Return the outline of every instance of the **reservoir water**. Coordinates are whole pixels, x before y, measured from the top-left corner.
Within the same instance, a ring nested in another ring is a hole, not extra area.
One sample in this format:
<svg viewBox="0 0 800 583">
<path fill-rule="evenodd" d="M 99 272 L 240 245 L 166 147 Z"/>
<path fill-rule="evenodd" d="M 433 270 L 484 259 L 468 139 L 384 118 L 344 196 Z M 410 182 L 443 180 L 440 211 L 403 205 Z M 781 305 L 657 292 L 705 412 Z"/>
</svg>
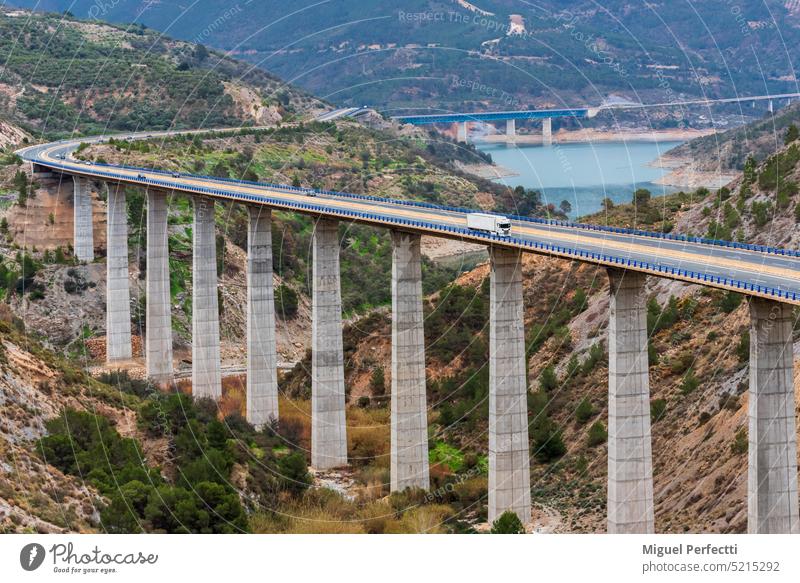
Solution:
<svg viewBox="0 0 800 583">
<path fill-rule="evenodd" d="M 475 143 L 480 150 L 489 153 L 496 164 L 512 171 L 517 175 L 495 179 L 500 183 L 513 188 L 519 185 L 541 191 L 543 201 L 559 206 L 562 200 L 566 200 L 571 204 L 570 218 L 579 217 L 600 210 L 604 198 L 608 197 L 615 203 L 630 202 L 634 191 L 638 188 L 647 188 L 655 196 L 675 192 L 675 188 L 652 183 L 667 173 L 668 169 L 652 164 L 664 153 L 681 143 L 677 141 L 661 142 L 628 141 L 624 142 L 599 142 L 555 144 L 549 147 L 523 145 L 517 146 L 503 144 Z"/>
</svg>

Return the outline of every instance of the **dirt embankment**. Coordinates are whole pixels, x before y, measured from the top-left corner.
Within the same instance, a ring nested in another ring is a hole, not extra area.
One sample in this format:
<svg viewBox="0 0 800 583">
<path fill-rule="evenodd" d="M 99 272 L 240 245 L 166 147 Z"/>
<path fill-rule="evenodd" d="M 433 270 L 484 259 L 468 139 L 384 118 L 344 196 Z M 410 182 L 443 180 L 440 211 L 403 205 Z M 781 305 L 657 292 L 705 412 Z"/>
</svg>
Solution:
<svg viewBox="0 0 800 583">
<path fill-rule="evenodd" d="M 6 216 L 9 223 L 9 231 L 18 245 L 29 249 L 46 250 L 54 250 L 59 247 L 66 251 L 72 243 L 74 235 L 74 189 L 73 182 L 69 177 L 61 178 L 57 175 L 47 178 L 37 177 L 34 181 L 37 187 L 28 198 L 24 207 L 17 204 L 8 209 Z M 106 215 L 104 186 L 90 182 L 91 188 L 93 215 L 93 233 L 95 253 L 104 254 L 106 245 Z"/>
</svg>

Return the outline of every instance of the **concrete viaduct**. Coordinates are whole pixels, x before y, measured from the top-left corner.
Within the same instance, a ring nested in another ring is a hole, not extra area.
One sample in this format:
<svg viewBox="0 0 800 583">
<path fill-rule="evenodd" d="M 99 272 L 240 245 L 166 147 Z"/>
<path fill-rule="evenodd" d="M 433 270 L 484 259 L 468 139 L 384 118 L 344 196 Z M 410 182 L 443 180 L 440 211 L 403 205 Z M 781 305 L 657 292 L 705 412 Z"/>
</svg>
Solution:
<svg viewBox="0 0 800 583">
<path fill-rule="evenodd" d="M 552 144 L 552 119 L 563 117 L 588 118 L 594 117 L 600 110 L 600 108 L 587 108 L 505 111 L 465 113 L 433 114 L 398 116 L 393 118 L 397 122 L 413 125 L 448 124 L 457 124 L 457 141 L 467 143 L 469 139 L 469 122 L 506 122 L 506 135 L 512 139 L 516 136 L 516 120 L 542 120 L 542 144 L 548 146 Z"/>
<path fill-rule="evenodd" d="M 81 261 L 93 261 L 90 181 L 108 184 L 107 329 L 109 361 L 131 358 L 125 186 L 147 190 L 146 361 L 148 375 L 156 381 L 169 381 L 173 375 L 167 228 L 169 193 L 189 194 L 194 200 L 193 257 L 193 389 L 195 396 L 217 398 L 221 395 L 219 333 L 213 209 L 218 200 L 243 204 L 249 209 L 247 291 L 247 417 L 257 427 L 278 416 L 270 214 L 273 209 L 306 213 L 316 220 L 313 242 L 312 415 L 312 465 L 318 469 L 347 465 L 338 221 L 353 221 L 390 229 L 393 243 L 392 292 L 391 490 L 429 486 L 420 236 L 424 234 L 481 243 L 489 247 L 491 264 L 490 322 L 489 521 L 510 509 L 527 524 L 531 517 L 526 367 L 521 264 L 522 253 L 538 253 L 607 267 L 611 294 L 609 324 L 608 532 L 615 533 L 653 533 L 654 516 L 645 284 L 648 277 L 662 277 L 748 294 L 751 324 L 749 400 L 748 530 L 753 533 L 799 533 L 795 403 L 793 382 L 792 305 L 800 305 L 800 253 L 781 249 L 512 216 L 512 234 L 506 237 L 467 229 L 465 216 L 470 210 L 342 193 L 80 162 L 69 157 L 81 142 L 101 142 L 103 137 L 33 146 L 18 153 L 38 171 L 72 176 L 75 191 L 75 253 Z M 119 137 L 133 139 L 158 135 L 129 134 Z"/>
<path fill-rule="evenodd" d="M 409 114 L 391 117 L 397 122 L 411 125 L 456 124 L 458 142 L 469 142 L 469 122 L 506 122 L 506 135 L 512 142 L 516 135 L 516 120 L 542 120 L 542 144 L 549 147 L 552 143 L 552 119 L 568 117 L 577 118 L 592 118 L 602 111 L 611 110 L 638 110 L 658 108 L 668 108 L 694 106 L 704 106 L 708 107 L 719 104 L 740 103 L 751 103 L 754 108 L 757 102 L 766 102 L 768 112 L 774 112 L 774 101 L 784 100 L 787 105 L 800 96 L 800 92 L 776 94 L 684 100 L 648 104 L 625 101 L 606 103 L 596 107 L 586 106 L 582 107 L 528 110 L 495 111 L 464 113 Z M 318 118 L 319 121 L 355 114 L 364 108 L 349 108 L 336 110 Z"/>
</svg>

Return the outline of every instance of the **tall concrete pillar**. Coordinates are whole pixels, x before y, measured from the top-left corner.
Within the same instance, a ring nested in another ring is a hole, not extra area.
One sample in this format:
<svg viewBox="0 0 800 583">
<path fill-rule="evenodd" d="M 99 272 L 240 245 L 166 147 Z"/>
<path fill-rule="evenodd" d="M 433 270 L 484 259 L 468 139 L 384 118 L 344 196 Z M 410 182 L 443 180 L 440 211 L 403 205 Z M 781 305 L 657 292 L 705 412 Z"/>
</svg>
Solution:
<svg viewBox="0 0 800 583">
<path fill-rule="evenodd" d="M 773 101 L 771 98 L 768 102 L 768 111 L 771 113 L 775 112 L 774 111 Z"/>
<path fill-rule="evenodd" d="M 171 310 L 171 306 L 167 220 L 167 195 L 165 191 L 147 190 L 147 259 L 146 282 L 146 333 L 145 346 L 146 368 L 148 377 L 155 381 L 160 382 L 171 380 L 173 376 Z"/>
<path fill-rule="evenodd" d="M 516 136 L 516 126 L 515 121 L 517 120 L 511 119 L 507 119 L 506 122 L 506 135 L 508 139 L 513 140 Z"/>
<path fill-rule="evenodd" d="M 611 289 L 610 316 L 608 329 L 609 367 L 608 487 L 608 533 L 654 533 L 654 518 L 649 389 L 646 310 L 644 288 L 646 279 L 643 274 L 614 269 L 608 269 Z"/>
<path fill-rule="evenodd" d="M 458 141 L 466 143 L 468 142 L 468 122 L 464 121 L 465 122 L 457 122 L 458 136 Z"/>
<path fill-rule="evenodd" d="M 800 518 L 798 514 L 798 485 L 794 387 L 793 381 L 792 310 L 790 305 L 753 297 L 750 302 L 751 325 L 750 334 L 749 441 L 748 470 L 748 533 L 800 534 Z"/>
<path fill-rule="evenodd" d="M 192 395 L 197 398 L 209 397 L 216 400 L 221 396 L 221 373 L 218 294 L 217 288 L 218 280 L 216 254 L 216 243 L 214 209 L 215 205 L 213 199 L 197 196 L 194 200 L 193 257 L 192 324 Z"/>
<path fill-rule="evenodd" d="M 345 397 L 339 255 L 338 220 L 321 219 L 316 222 L 313 239 L 312 344 L 312 467 L 323 469 L 347 465 L 347 448 L 345 406 Z"/>
<path fill-rule="evenodd" d="M 545 146 L 550 146 L 552 143 L 552 118 L 542 118 L 542 144 Z"/>
<path fill-rule="evenodd" d="M 73 176 L 74 190 L 74 251 L 76 258 L 80 261 L 92 262 L 94 257 L 92 202 L 90 180 L 77 176 Z"/>
<path fill-rule="evenodd" d="M 488 517 L 490 523 L 508 510 L 514 511 L 525 525 L 531 521 L 530 462 L 527 410 L 527 378 L 523 316 L 521 251 L 492 247 L 490 251 L 491 263 L 490 308 L 490 377 L 489 426 L 489 497 Z"/>
<path fill-rule="evenodd" d="M 126 197 L 124 187 L 117 185 L 107 185 L 108 200 L 107 207 L 107 291 L 106 344 L 107 362 L 130 359 L 132 355 L 128 252 L 128 235 Z"/>
<path fill-rule="evenodd" d="M 271 212 L 268 208 L 259 206 L 249 206 L 247 293 L 248 310 L 247 331 L 248 354 L 247 365 L 247 389 L 246 402 L 247 420 L 259 429 L 278 417 L 277 352 L 276 344 L 271 232 Z"/>
<path fill-rule="evenodd" d="M 426 386 L 421 267 L 420 235 L 393 231 L 392 303 L 391 442 L 391 462 L 390 479 L 392 491 L 401 491 L 407 488 L 429 488 Z"/>
</svg>

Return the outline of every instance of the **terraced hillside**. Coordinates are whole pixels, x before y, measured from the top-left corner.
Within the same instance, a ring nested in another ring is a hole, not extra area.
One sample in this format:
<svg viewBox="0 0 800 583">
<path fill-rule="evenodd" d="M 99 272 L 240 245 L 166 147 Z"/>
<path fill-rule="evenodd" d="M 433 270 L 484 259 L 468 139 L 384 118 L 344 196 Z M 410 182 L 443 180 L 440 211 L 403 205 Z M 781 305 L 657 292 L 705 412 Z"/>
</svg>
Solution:
<svg viewBox="0 0 800 583">
<path fill-rule="evenodd" d="M 156 32 L 139 26 L 119 27 L 57 16 L 1 10 L 0 18 L 0 116 L 35 135 L 59 136 L 74 133 L 100 133 L 110 130 L 189 128 L 273 124 L 313 110 L 321 105 L 319 101 L 265 72 L 207 50 L 203 46 L 172 40 Z"/>
</svg>

